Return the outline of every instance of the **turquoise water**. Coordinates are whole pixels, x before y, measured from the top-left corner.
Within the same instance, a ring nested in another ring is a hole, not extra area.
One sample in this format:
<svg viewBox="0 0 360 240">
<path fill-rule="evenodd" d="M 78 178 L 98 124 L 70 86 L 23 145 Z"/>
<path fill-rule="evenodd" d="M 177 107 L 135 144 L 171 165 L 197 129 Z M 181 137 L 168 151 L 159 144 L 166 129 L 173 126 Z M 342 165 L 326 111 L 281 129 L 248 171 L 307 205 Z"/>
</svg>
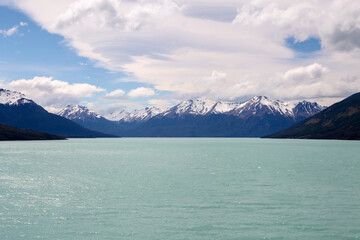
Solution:
<svg viewBox="0 0 360 240">
<path fill-rule="evenodd" d="M 161 139 L 81 139 L 65 141 L 25 142 L 0 142 L 0 239 L 168 239 L 344 239 L 360 239 L 360 142 L 339 141 L 241 139 Z"/>
</svg>

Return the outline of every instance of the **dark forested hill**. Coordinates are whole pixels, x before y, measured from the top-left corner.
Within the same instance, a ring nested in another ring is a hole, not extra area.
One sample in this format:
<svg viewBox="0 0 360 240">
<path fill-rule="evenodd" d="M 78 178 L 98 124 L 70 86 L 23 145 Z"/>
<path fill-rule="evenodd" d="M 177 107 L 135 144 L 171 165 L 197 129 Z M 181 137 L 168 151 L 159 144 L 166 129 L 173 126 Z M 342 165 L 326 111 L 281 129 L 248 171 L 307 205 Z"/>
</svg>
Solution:
<svg viewBox="0 0 360 240">
<path fill-rule="evenodd" d="M 314 116 L 294 125 L 287 129 L 265 137 L 272 138 L 291 138 L 314 139 L 337 139 L 356 140 L 360 140 L 360 93 L 357 93 L 335 104 L 315 115 Z"/>
<path fill-rule="evenodd" d="M 15 128 L 2 124 L 0 124 L 0 141 L 13 140 L 61 140 L 65 138 L 56 135 L 44 133 L 26 131 Z"/>
</svg>

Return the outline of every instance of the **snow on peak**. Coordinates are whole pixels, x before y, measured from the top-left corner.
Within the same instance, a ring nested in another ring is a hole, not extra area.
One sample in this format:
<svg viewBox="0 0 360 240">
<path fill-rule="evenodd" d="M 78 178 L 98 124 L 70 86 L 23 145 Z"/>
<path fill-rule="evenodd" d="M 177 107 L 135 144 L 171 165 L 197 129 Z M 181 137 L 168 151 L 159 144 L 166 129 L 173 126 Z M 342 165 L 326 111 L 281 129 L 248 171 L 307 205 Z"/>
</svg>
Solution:
<svg viewBox="0 0 360 240">
<path fill-rule="evenodd" d="M 220 101 L 215 104 L 211 112 L 211 113 L 216 114 L 221 114 L 229 112 L 236 108 L 236 107 L 240 105 L 238 103 L 230 102 L 224 102 Z"/>
<path fill-rule="evenodd" d="M 234 102 L 215 101 L 206 99 L 199 99 L 183 101 L 173 107 L 166 109 L 161 109 L 153 106 L 138 110 L 135 110 L 130 113 L 123 109 L 104 115 L 105 118 L 111 121 L 138 122 L 146 121 L 158 115 L 161 117 L 170 116 L 179 116 L 185 114 L 203 116 L 213 114 L 225 114 L 245 118 L 251 116 L 262 116 L 266 114 L 281 115 L 294 118 L 298 116 L 310 116 L 324 109 L 324 108 L 315 103 L 304 101 L 297 103 L 293 103 L 270 99 L 264 96 L 256 96 L 242 103 Z M 74 120 L 75 119 L 79 119 L 83 120 L 90 117 L 95 118 L 101 118 L 101 116 L 86 108 L 78 105 L 69 105 L 58 113 L 58 115 Z"/>
<path fill-rule="evenodd" d="M 141 121 L 145 121 L 163 112 L 164 110 L 161 109 L 153 106 L 151 107 L 147 107 L 143 109 L 137 110 L 135 110 L 131 112 L 121 119 L 124 120 L 126 122 Z"/>
<path fill-rule="evenodd" d="M 21 104 L 29 103 L 33 103 L 34 102 L 30 100 L 25 98 L 25 95 L 19 92 L 2 89 L 0 87 L 0 104 L 16 105 Z"/>
<path fill-rule="evenodd" d="M 254 115 L 260 113 L 260 112 L 265 113 L 265 112 L 274 114 L 278 113 L 282 115 L 289 116 L 294 116 L 293 109 L 296 106 L 293 104 L 288 102 L 284 102 L 277 100 L 272 100 L 265 96 L 256 96 L 243 103 L 239 104 L 239 105 L 235 110 L 238 116 L 239 115 L 245 112 L 249 113 L 248 114 L 252 113 Z"/>
<path fill-rule="evenodd" d="M 254 97 L 249 100 L 249 101 L 256 102 L 265 102 L 269 101 L 269 98 L 265 96 L 254 96 Z"/>
<path fill-rule="evenodd" d="M 78 105 L 68 105 L 60 111 L 57 115 L 73 120 L 76 119 L 80 120 L 84 120 L 88 118 L 100 118 L 102 117 L 94 112 L 95 111 L 90 110 L 86 107 Z"/>
<path fill-rule="evenodd" d="M 272 100 L 265 96 L 256 96 L 246 101 L 241 103 L 233 102 L 214 101 L 205 99 L 201 99 L 182 101 L 177 105 L 171 108 L 167 111 L 163 113 L 164 116 L 173 114 L 178 115 L 187 114 L 196 115 L 219 114 L 225 114 L 239 116 L 245 116 L 257 114 L 279 114 L 287 116 L 294 116 L 293 110 L 296 105 L 288 102 L 284 102 L 277 100 Z"/>
<path fill-rule="evenodd" d="M 188 100 L 180 102 L 179 104 L 170 109 L 163 115 L 167 115 L 171 113 L 174 113 L 178 115 L 185 114 L 183 113 L 198 115 L 205 115 L 210 112 L 214 107 L 216 103 L 216 101 L 209 100 L 205 99 L 198 99 L 194 100 Z"/>
<path fill-rule="evenodd" d="M 105 118 L 108 120 L 113 121 L 119 121 L 125 117 L 130 113 L 123 109 L 117 111 L 111 112 L 103 116 Z"/>
</svg>

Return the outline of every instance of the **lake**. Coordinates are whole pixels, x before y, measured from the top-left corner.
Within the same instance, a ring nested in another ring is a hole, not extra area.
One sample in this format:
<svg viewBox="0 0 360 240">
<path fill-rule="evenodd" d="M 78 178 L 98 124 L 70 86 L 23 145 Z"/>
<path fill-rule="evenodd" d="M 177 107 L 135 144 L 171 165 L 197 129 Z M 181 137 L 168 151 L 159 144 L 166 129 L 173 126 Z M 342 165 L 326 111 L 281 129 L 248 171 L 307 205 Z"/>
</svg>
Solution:
<svg viewBox="0 0 360 240">
<path fill-rule="evenodd" d="M 360 239 L 360 141 L 284 140 L 228 138 L 123 138 L 118 139 L 74 139 L 63 141 L 0 142 L 0 239 L 167 239 L 316 239 Z"/>
</svg>

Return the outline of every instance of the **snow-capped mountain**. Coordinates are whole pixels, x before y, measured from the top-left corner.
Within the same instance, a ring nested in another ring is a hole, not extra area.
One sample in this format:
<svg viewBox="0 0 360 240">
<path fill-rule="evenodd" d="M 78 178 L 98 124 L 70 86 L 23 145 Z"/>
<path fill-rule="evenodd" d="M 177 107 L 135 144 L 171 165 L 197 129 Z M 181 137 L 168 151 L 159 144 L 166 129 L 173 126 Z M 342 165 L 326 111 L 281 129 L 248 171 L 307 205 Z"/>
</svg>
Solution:
<svg viewBox="0 0 360 240">
<path fill-rule="evenodd" d="M 304 101 L 297 103 L 290 103 L 277 100 L 273 100 L 263 96 L 256 96 L 242 103 L 218 101 L 219 102 L 206 99 L 200 99 L 183 101 L 176 105 L 168 109 L 163 110 L 155 107 L 149 107 L 139 110 L 135 110 L 129 113 L 123 110 L 109 114 L 104 117 L 84 107 L 76 105 L 66 107 L 59 114 L 89 129 L 122 136 L 234 136 L 262 136 L 285 128 L 319 112 L 324 108 L 315 103 Z"/>
<path fill-rule="evenodd" d="M 266 114 L 278 115 L 295 118 L 299 116 L 308 117 L 322 110 L 324 108 L 315 103 L 304 101 L 297 103 L 284 102 L 277 100 L 273 100 L 263 96 L 256 96 L 249 100 L 241 103 L 232 102 L 216 101 L 205 99 L 187 100 L 181 102 L 175 106 L 164 110 L 153 106 L 130 112 L 122 109 L 103 116 L 106 120 L 131 123 L 132 122 L 145 122 L 152 118 L 170 117 L 172 118 L 187 115 L 202 116 L 215 114 L 220 115 L 222 114 L 234 116 L 241 118 L 246 118 L 250 116 L 262 116 Z M 57 114 L 72 120 L 83 120 L 86 118 L 101 118 L 100 115 L 82 106 L 76 105 L 68 105 Z"/>
<path fill-rule="evenodd" d="M 26 98 L 23 93 L 2 89 L 0 89 L 0 123 L 6 124 L 17 128 L 24 129 L 40 132 L 55 134 L 67 137 L 106 137 L 111 135 L 102 133 L 91 131 L 65 118 L 48 112 L 42 107 L 31 100 Z"/>
<path fill-rule="evenodd" d="M 164 110 L 161 109 L 153 106 L 151 107 L 146 107 L 145 109 L 135 110 L 131 112 L 125 116 L 120 120 L 123 120 L 125 122 L 137 122 L 146 121 L 155 116 L 163 112 Z"/>
<path fill-rule="evenodd" d="M 106 115 L 102 116 L 94 112 L 83 106 L 75 105 L 69 105 L 61 110 L 58 114 L 75 122 L 89 129 L 119 136 L 123 134 L 130 129 L 133 129 L 137 127 L 142 123 L 145 122 L 163 111 L 159 108 L 153 107 L 148 107 L 144 109 L 140 110 L 135 110 L 130 113 L 124 110 L 115 111 Z"/>
<path fill-rule="evenodd" d="M 302 101 L 303 102 L 299 102 L 293 109 L 293 112 L 295 116 L 301 116 L 306 118 L 310 116 L 314 115 L 325 109 L 327 107 L 321 106 L 317 103 L 316 102 Z"/>
<path fill-rule="evenodd" d="M 278 100 L 273 100 L 263 96 L 256 96 L 242 103 L 230 102 L 217 102 L 210 100 L 201 99 L 184 101 L 162 113 L 159 115 L 166 116 L 180 116 L 185 114 L 190 115 L 199 115 L 222 114 L 236 116 L 240 118 L 246 118 L 250 116 L 262 116 L 266 114 L 286 116 L 287 117 L 297 118 L 298 116 L 309 117 L 324 109 L 324 108 L 316 103 L 312 103 L 307 101 L 303 101 L 296 104 L 295 103 L 285 102 Z"/>
<path fill-rule="evenodd" d="M 165 111 L 166 110 L 162 109 L 152 106 L 153 107 L 147 107 L 143 109 L 135 110 L 131 112 L 127 112 L 127 111 L 122 109 L 118 111 L 113 112 L 104 115 L 104 118 L 111 121 L 133 122 L 138 122 L 145 121 Z"/>
<path fill-rule="evenodd" d="M 165 110 L 154 107 L 150 107 L 140 110 L 135 110 L 129 113 L 123 110 L 116 111 L 104 117 L 85 107 L 77 105 L 69 105 L 60 111 L 57 115 L 51 114 L 31 100 L 26 98 L 22 93 L 0 89 L 0 122 L 13 126 L 68 136 L 78 137 L 85 136 L 101 136 L 100 132 L 120 136 L 174 137 L 179 136 L 187 137 L 200 136 L 208 136 L 257 137 L 267 135 L 284 129 L 325 109 L 316 103 L 305 101 L 294 103 L 273 100 L 263 96 L 254 97 L 242 103 L 234 102 L 214 101 L 206 99 L 187 100 Z M 99 132 L 92 132 L 84 128 L 86 128 Z"/>
<path fill-rule="evenodd" d="M 19 92 L 7 90 L 5 89 L 0 89 L 0 104 L 15 105 L 23 104 L 28 103 L 33 103 L 33 101 L 29 99 L 26 98 L 25 95 Z"/>
<path fill-rule="evenodd" d="M 264 96 L 257 96 L 243 103 L 241 103 L 235 108 L 229 112 L 229 114 L 237 116 L 244 118 L 250 116 L 261 116 L 267 114 L 287 116 L 294 117 L 293 109 L 295 105 L 287 102 L 283 102 L 278 100 L 273 100 L 268 98 Z"/>
<path fill-rule="evenodd" d="M 59 115 L 73 121 L 78 124 L 84 127 L 92 130 L 114 135 L 119 136 L 119 127 L 116 121 L 111 121 L 84 106 L 76 105 L 68 105 L 57 114 Z"/>
<path fill-rule="evenodd" d="M 231 112 L 234 109 L 239 106 L 239 103 L 231 102 L 226 102 L 218 101 L 220 102 L 216 102 L 216 103 L 213 107 L 210 113 L 213 114 L 222 114 Z"/>
<path fill-rule="evenodd" d="M 134 129 L 127 134 L 134 136 L 145 136 L 174 137 L 178 136 L 185 137 L 193 136 L 202 137 L 223 137 L 227 136 L 240 137 L 257 137 L 281 130 L 310 116 L 321 111 L 323 108 L 316 103 L 312 103 L 305 101 L 298 103 L 285 102 L 277 100 L 273 100 L 263 96 L 258 96 L 241 103 L 231 102 L 218 102 L 204 99 L 190 100 L 184 101 L 164 112 L 158 114 L 144 122 L 138 129 Z"/>
<path fill-rule="evenodd" d="M 205 115 L 209 113 L 213 108 L 216 103 L 217 102 L 210 100 L 199 99 L 195 100 L 189 100 L 180 102 L 179 104 L 162 113 L 162 115 L 167 116 L 165 115 L 174 114 L 179 115 L 186 114 L 201 115 Z"/>
<path fill-rule="evenodd" d="M 67 106 L 57 113 L 57 115 L 67 118 L 71 120 L 80 120 L 84 121 L 86 119 L 98 119 L 102 117 L 94 112 L 95 111 L 90 110 L 86 107 L 78 105 L 69 105 Z"/>
</svg>

